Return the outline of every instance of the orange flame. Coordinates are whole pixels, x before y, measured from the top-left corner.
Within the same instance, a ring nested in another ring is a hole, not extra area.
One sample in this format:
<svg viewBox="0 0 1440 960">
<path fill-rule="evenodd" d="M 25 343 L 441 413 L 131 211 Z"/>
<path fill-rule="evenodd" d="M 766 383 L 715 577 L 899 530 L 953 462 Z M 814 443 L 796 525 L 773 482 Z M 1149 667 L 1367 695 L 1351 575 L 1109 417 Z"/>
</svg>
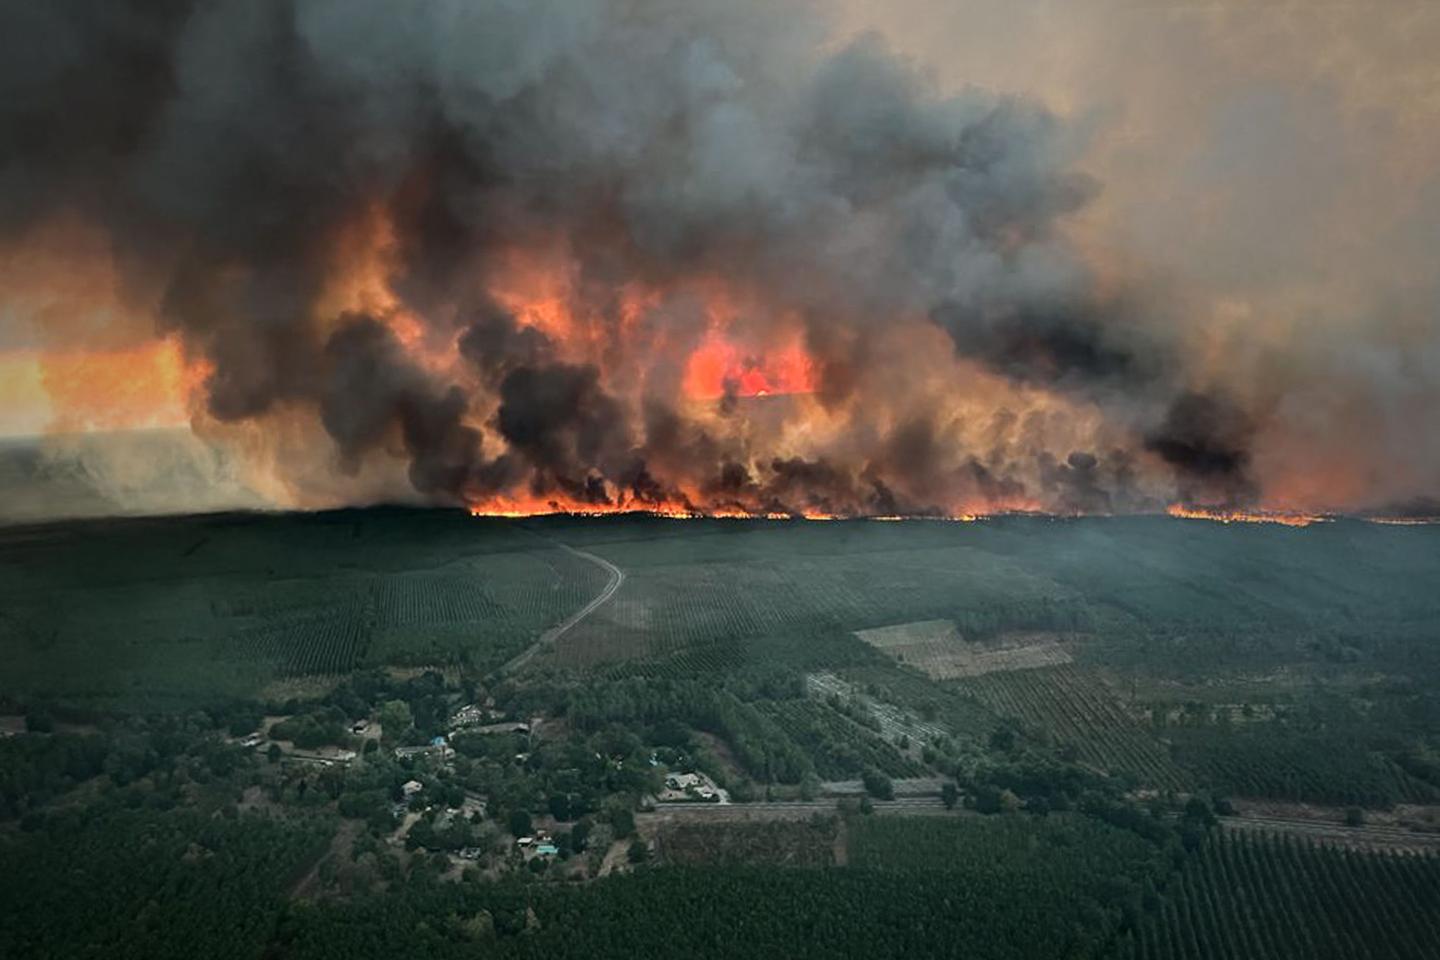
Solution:
<svg viewBox="0 0 1440 960">
<path fill-rule="evenodd" d="M 604 516 L 637 515 L 681 520 L 716 519 L 756 519 L 825 521 L 847 519 L 837 514 L 801 511 L 792 513 L 768 511 L 751 512 L 730 506 L 698 508 L 631 501 L 619 501 L 595 503 L 580 501 L 562 495 L 528 497 L 498 496 L 470 505 L 467 510 L 474 517 L 515 518 L 551 516 L 600 517 Z"/>
<path fill-rule="evenodd" d="M 1313 524 L 1327 522 L 1333 518 L 1323 515 L 1265 511 L 1251 512 L 1235 510 L 1185 506 L 1181 504 L 1173 504 L 1166 509 L 1170 516 L 1179 518 L 1204 520 L 1223 523 L 1248 523 L 1275 524 L 1294 527 L 1305 527 Z"/>
<path fill-rule="evenodd" d="M 684 379 L 684 393 L 694 399 L 717 399 L 729 393 L 741 397 L 758 397 L 815 392 L 814 364 L 798 338 L 776 351 L 754 356 L 743 354 L 740 348 L 713 328 L 704 342 L 688 357 Z"/>
<path fill-rule="evenodd" d="M 467 510 L 474 517 L 519 518 L 543 516 L 561 516 L 594 517 L 628 515 L 638 515 L 677 520 L 718 519 L 833 521 L 848 520 L 879 522 L 921 521 L 942 522 L 976 522 L 1007 515 L 1040 515 L 1034 509 L 1002 510 L 991 513 L 966 511 L 950 514 L 892 515 L 845 514 L 814 510 L 777 511 L 773 509 L 751 508 L 733 503 L 693 505 L 689 496 L 681 503 L 655 503 L 617 497 L 609 502 L 591 502 L 579 500 L 561 493 L 545 494 L 497 494 L 470 503 Z"/>
<path fill-rule="evenodd" d="M 498 498 L 469 506 L 468 511 L 471 516 L 479 518 L 506 518 L 515 519 L 550 516 L 595 517 L 630 515 L 679 520 L 721 519 L 728 520 L 806 521 L 817 522 L 849 520 L 872 522 L 922 521 L 964 523 L 981 522 L 1003 514 L 964 514 L 952 516 L 907 516 L 897 515 L 875 516 L 861 515 L 851 516 L 820 512 L 751 512 L 729 507 L 691 509 L 623 504 L 580 504 L 566 498 L 548 498 L 539 503 L 509 498 Z"/>
</svg>

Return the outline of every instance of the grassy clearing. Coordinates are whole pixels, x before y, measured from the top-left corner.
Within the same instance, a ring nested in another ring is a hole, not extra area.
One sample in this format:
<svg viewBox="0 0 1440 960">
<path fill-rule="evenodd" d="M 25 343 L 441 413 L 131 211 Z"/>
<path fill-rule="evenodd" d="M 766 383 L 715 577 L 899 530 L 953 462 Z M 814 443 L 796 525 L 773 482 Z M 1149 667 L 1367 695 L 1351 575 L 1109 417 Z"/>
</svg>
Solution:
<svg viewBox="0 0 1440 960">
<path fill-rule="evenodd" d="M 666 864 L 681 865 L 763 864 L 775 866 L 820 867 L 834 865 L 839 822 L 833 815 L 804 820 L 791 819 L 713 823 L 679 822 L 666 825 L 659 831 L 657 848 L 660 857 Z"/>
</svg>

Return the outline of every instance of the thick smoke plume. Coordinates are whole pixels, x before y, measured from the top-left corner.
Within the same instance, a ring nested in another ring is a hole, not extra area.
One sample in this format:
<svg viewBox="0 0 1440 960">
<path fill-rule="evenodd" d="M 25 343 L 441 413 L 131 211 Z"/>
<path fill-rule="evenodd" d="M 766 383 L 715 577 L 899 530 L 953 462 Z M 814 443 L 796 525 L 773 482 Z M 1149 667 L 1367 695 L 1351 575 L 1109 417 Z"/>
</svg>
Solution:
<svg viewBox="0 0 1440 960">
<path fill-rule="evenodd" d="M 1266 501 L 1254 447 L 1280 397 L 1257 397 L 1193 357 L 1177 305 L 1142 273 L 1120 278 L 1071 228 L 1103 188 L 1084 168 L 1090 127 L 1061 119 L 1036 100 L 965 87 L 951 93 L 873 34 L 838 41 L 819 14 L 801 5 L 603 0 L 531 3 L 472 0 L 3 0 L 0 70 L 0 248 L 23 252 L 63 228 L 101 236 L 114 306 L 105 327 L 179 342 L 190 370 L 195 433 L 240 452 L 268 481 L 273 499 L 301 504 L 407 497 L 498 510 L 635 508 L 725 513 L 952 514 L 1017 508 L 1090 513 L 1157 509 L 1175 500 L 1236 508 Z M 40 320 L 48 345 L 86 349 L 96 331 Z M 91 266 L 57 266 L 54 285 Z"/>
</svg>

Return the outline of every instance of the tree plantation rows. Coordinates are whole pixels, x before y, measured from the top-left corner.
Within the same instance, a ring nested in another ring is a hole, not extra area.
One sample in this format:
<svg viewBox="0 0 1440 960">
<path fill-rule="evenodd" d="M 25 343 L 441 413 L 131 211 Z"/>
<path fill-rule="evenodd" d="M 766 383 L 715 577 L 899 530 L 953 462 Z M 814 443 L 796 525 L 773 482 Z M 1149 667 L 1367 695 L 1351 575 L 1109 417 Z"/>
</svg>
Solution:
<svg viewBox="0 0 1440 960">
<path fill-rule="evenodd" d="M 460 958 L 811 957 L 1128 960 L 1284 960 L 1315 957 L 1434 960 L 1440 940 L 1440 859 L 1316 847 L 1261 832 L 1305 829 L 1359 848 L 1425 848 L 1417 830 L 1440 830 L 1440 603 L 1440 531 L 1381 531 L 1340 521 L 1309 531 L 1246 529 L 1154 519 L 999 518 L 981 523 L 667 523 L 650 519 L 479 521 L 457 512 L 382 510 L 299 516 L 224 516 L 0 532 L 0 957 Z M 600 597 L 613 575 L 595 556 L 625 572 L 614 595 Z M 552 630 L 603 598 L 561 634 Z"/>
<path fill-rule="evenodd" d="M 1214 837 L 1176 866 L 1170 856 L 1140 837 L 1081 817 L 973 819 L 862 817 L 848 822 L 849 866 L 826 867 L 832 829 L 824 821 L 696 827 L 661 838 L 680 847 L 674 864 L 579 887 L 415 883 L 392 896 L 293 910 L 280 924 L 276 948 L 283 957 L 386 956 L 409 948 L 427 956 L 588 957 L 661 956 L 681 942 L 688 957 L 725 957 L 756 943 L 785 956 L 1037 958 L 1255 958 L 1425 958 L 1434 955 L 1440 862 L 1433 858 L 1347 853 L 1264 837 Z M 759 843 L 751 861 L 768 867 L 733 865 L 735 855 Z"/>
<path fill-rule="evenodd" d="M 1169 884 L 1163 906 L 1125 939 L 1117 955 L 1125 960 L 1320 960 L 1393 960 L 1434 956 L 1440 941 L 1440 855 L 1367 854 L 1316 846 L 1288 837 L 1222 833 L 1209 840 Z"/>
<path fill-rule="evenodd" d="M 142 806 L 137 809 L 94 808 L 52 818 L 29 832 L 0 841 L 0 956 L 150 960 L 260 956 L 273 933 L 275 921 L 289 889 L 328 844 L 334 821 L 315 819 L 276 821 L 254 817 L 223 819 L 181 810 L 159 810 Z"/>
<path fill-rule="evenodd" d="M 1271 724 L 1232 730 L 1172 730 L 1179 759 L 1196 770 L 1198 776 L 1217 791 L 1232 795 L 1270 797 L 1282 800 L 1387 808 L 1402 802 L 1427 803 L 1440 799 L 1440 785 L 1416 777 L 1393 759 L 1374 749 L 1374 745 L 1340 730 L 1329 733 L 1284 728 Z M 1415 771 L 1436 778 L 1435 770 L 1419 770 Z"/>
<path fill-rule="evenodd" d="M 288 958 L 384 957 L 411 951 L 430 958 L 474 957 L 479 940 L 486 956 L 536 958 L 608 958 L 663 957 L 681 949 L 687 957 L 722 958 L 760 949 L 770 956 L 829 958 L 844 956 L 900 958 L 961 956 L 1002 960 L 1047 957 L 1103 957 L 1109 933 L 1104 907 L 1090 895 L 1042 877 L 1011 885 L 942 874 L 844 868 L 823 870 L 752 866 L 652 869 L 578 888 L 514 889 L 464 885 L 416 889 L 380 900 L 303 911 L 281 926 L 277 955 Z"/>
<path fill-rule="evenodd" d="M 373 628 L 363 612 L 336 611 L 329 614 L 249 630 L 232 641 L 243 661 L 273 669 L 280 677 L 288 677 L 345 673 L 359 666 L 366 654 Z"/>
<path fill-rule="evenodd" d="M 912 777 L 925 775 L 926 768 L 881 739 L 877 733 L 860 725 L 855 720 L 826 704 L 810 698 L 765 702 L 764 708 L 774 719 L 786 736 L 799 745 L 811 759 L 817 775 L 826 780 L 852 779 L 868 767 L 875 768 L 892 777 Z"/>
<path fill-rule="evenodd" d="M 1190 786 L 1190 778 L 1172 762 L 1165 748 L 1126 715 L 1110 692 L 1071 667 L 1060 666 L 1041 669 L 993 673 L 958 682 L 957 686 L 994 710 L 999 715 L 1019 719 L 1034 731 L 1042 732 L 1070 750 L 1082 761 L 1104 770 L 1129 774 L 1147 786 L 1180 790 Z"/>
<path fill-rule="evenodd" d="M 19 830 L 0 832 L 0 956 L 320 958 L 666 956 L 681 942 L 688 957 L 727 957 L 758 944 L 785 956 L 972 957 L 978 960 L 1065 957 L 1111 960 L 1349 958 L 1404 960 L 1429 958 L 1440 931 L 1440 857 L 1356 853 L 1258 834 L 1213 831 L 1186 851 L 1163 829 L 1151 837 L 1087 814 L 952 816 L 859 815 L 677 827 L 660 835 L 658 864 L 582 885 L 546 883 L 523 873 L 495 882 L 470 874 L 452 883 L 418 854 L 407 873 L 372 839 L 363 843 L 387 864 L 383 891 L 286 900 L 306 876 L 334 875 L 323 859 L 338 826 L 321 793 L 281 816 L 177 806 L 178 791 L 155 791 L 140 779 L 84 808 L 58 809 Z M 832 866 L 836 839 L 846 847 L 846 867 Z M 349 788 L 335 781 L 344 809 Z"/>
<path fill-rule="evenodd" d="M 588 565 L 556 549 L 522 554 L 486 556 L 485 560 L 450 564 L 437 570 L 358 578 L 338 585 L 339 603 L 329 593 L 329 583 L 312 586 L 310 605 L 287 610 L 253 600 L 243 607 L 249 618 L 263 623 L 242 629 L 225 641 L 226 649 L 241 660 L 286 677 L 344 674 L 369 662 L 429 665 L 484 651 L 486 660 L 496 664 L 531 641 L 537 632 L 587 602 L 602 578 Z"/>
<path fill-rule="evenodd" d="M 1092 625 L 1075 603 L 1048 595 L 1054 588 L 1014 570 L 998 570 L 967 550 L 804 557 L 727 562 L 679 555 L 663 542 L 658 551 L 637 555 L 627 548 L 600 544 L 597 551 L 632 573 L 612 602 L 559 642 L 553 663 L 576 668 L 614 660 L 663 658 L 698 646 L 752 638 L 844 638 L 855 629 L 935 616 L 957 616 L 979 638 L 1001 627 L 1033 629 L 1073 629 Z"/>
</svg>

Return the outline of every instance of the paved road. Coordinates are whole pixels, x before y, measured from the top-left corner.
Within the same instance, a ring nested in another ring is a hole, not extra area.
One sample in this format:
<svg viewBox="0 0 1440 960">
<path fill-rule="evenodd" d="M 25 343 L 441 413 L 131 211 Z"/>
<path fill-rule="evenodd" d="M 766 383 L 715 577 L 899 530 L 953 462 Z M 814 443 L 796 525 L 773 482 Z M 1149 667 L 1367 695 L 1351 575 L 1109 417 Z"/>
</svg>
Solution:
<svg viewBox="0 0 1440 960">
<path fill-rule="evenodd" d="M 565 544 L 556 544 L 563 550 L 600 566 L 610 574 L 610 580 L 598 595 L 559 624 L 541 634 L 533 644 L 504 665 L 501 672 L 509 674 L 522 669 L 542 650 L 551 645 L 577 624 L 612 597 L 625 580 L 625 573 L 617 566 L 597 555 L 577 549 Z"/>
</svg>

